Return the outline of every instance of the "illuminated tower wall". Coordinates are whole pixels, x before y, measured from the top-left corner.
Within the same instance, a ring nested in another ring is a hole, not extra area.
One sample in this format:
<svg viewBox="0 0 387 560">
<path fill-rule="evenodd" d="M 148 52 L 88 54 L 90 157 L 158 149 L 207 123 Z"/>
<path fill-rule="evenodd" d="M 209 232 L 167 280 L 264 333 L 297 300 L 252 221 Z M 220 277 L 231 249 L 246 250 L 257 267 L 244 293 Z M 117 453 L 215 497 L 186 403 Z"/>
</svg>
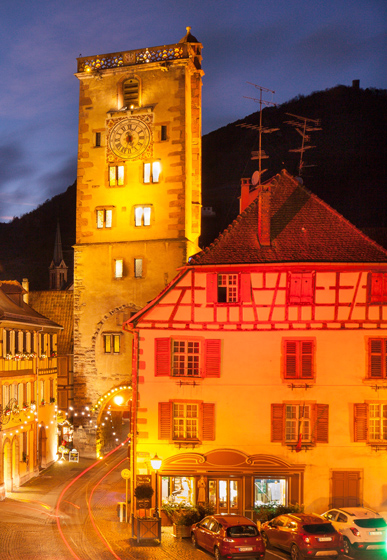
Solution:
<svg viewBox="0 0 387 560">
<path fill-rule="evenodd" d="M 201 46 L 187 27 L 187 35 L 177 44 L 82 58 L 78 59 L 78 71 L 76 75 L 80 82 L 76 233 L 74 282 L 74 407 L 79 411 L 92 406 L 111 389 L 131 381 L 131 337 L 122 331 L 122 323 L 160 292 L 175 275 L 176 269 L 186 263 L 188 257 L 197 251 L 200 232 L 201 186 Z M 84 422 L 80 444 L 92 454 L 95 418 Z"/>
</svg>

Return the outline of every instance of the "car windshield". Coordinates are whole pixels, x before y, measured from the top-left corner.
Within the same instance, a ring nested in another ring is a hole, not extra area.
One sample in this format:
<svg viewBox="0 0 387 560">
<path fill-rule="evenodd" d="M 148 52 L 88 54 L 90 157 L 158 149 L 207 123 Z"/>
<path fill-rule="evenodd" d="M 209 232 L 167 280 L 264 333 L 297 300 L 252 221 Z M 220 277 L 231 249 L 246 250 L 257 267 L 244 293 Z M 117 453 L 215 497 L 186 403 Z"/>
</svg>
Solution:
<svg viewBox="0 0 387 560">
<path fill-rule="evenodd" d="M 356 525 L 362 528 L 383 528 L 387 527 L 387 525 L 386 521 L 382 518 L 367 518 L 365 519 L 358 519 L 354 520 L 355 525 Z"/>
<path fill-rule="evenodd" d="M 319 524 L 315 523 L 317 524 L 309 524 L 303 525 L 303 528 L 307 533 L 312 534 L 320 534 L 333 533 L 336 531 L 335 530 L 331 523 L 323 523 Z"/>
<path fill-rule="evenodd" d="M 256 527 L 252 525 L 236 525 L 238 526 L 233 526 L 228 528 L 227 530 L 227 534 L 229 537 L 236 538 L 241 538 L 258 536 L 258 531 Z"/>
</svg>

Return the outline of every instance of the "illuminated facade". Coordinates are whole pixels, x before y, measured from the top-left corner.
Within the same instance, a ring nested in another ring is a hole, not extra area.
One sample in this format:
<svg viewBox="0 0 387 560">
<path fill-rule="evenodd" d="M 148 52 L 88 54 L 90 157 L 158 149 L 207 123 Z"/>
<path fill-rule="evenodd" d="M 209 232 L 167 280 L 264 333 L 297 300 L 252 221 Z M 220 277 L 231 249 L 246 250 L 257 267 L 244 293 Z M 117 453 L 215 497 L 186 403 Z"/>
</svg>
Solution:
<svg viewBox="0 0 387 560">
<path fill-rule="evenodd" d="M 163 501 L 175 503 L 181 500 L 213 502 L 219 512 L 237 512 L 252 516 L 254 507 L 270 501 L 305 504 L 305 511 L 321 513 L 331 506 L 363 504 L 379 510 L 385 510 L 383 488 L 386 475 L 387 413 L 387 253 L 284 171 L 257 190 L 242 194 L 242 213 L 210 247 L 194 256 L 165 290 L 124 326 L 135 334 L 135 355 L 133 425 L 134 440 L 133 469 L 138 476 L 152 472 L 149 460 L 155 453 L 164 460 L 160 471 Z"/>
<path fill-rule="evenodd" d="M 80 83 L 78 172 L 77 177 L 77 212 L 74 281 L 74 391 L 75 407 L 80 410 L 92 409 L 102 397 L 105 405 L 95 413 L 87 415 L 87 421 L 79 423 L 75 441 L 82 454 L 95 455 L 95 450 L 106 448 L 106 438 L 101 427 L 101 419 L 106 409 L 114 405 L 107 396 L 130 381 L 131 336 L 122 332 L 122 323 L 159 293 L 176 274 L 176 269 L 197 251 L 200 231 L 201 187 L 201 46 L 187 27 L 187 35 L 177 44 L 78 59 L 77 77 Z M 130 392 L 124 391 L 126 413 L 130 404 Z"/>
<path fill-rule="evenodd" d="M 56 402 L 57 386 L 57 335 L 61 328 L 58 324 L 41 315 L 23 302 L 23 296 L 26 292 L 17 281 L 3 281 L 0 285 L 0 339 L 2 343 L 2 350 L 0 358 L 0 377 L 1 395 L 0 418 L 0 499 L 4 499 L 7 490 L 11 491 L 38 474 L 40 468 L 44 468 L 56 460 L 57 446 Z"/>
</svg>

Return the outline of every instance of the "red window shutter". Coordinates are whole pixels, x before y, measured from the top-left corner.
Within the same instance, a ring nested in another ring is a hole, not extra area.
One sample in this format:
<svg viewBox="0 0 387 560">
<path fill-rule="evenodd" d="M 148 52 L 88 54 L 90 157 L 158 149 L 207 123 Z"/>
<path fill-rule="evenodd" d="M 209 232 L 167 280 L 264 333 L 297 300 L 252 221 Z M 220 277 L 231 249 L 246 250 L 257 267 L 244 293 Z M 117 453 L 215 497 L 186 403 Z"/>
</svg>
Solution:
<svg viewBox="0 0 387 560">
<path fill-rule="evenodd" d="M 313 363 L 314 347 L 314 343 L 311 339 L 310 341 L 300 341 L 300 362 L 301 360 L 300 369 L 300 378 L 313 378 Z"/>
<path fill-rule="evenodd" d="M 296 378 L 297 376 L 298 350 L 298 346 L 297 341 L 287 340 L 285 343 L 285 378 Z"/>
<path fill-rule="evenodd" d="M 216 378 L 220 377 L 221 355 L 221 340 L 217 339 L 210 340 L 205 340 L 205 368 L 204 373 L 205 377 L 212 378 Z"/>
<path fill-rule="evenodd" d="M 271 406 L 271 442 L 283 442 L 284 438 L 284 404 L 276 404 L 272 403 Z"/>
<path fill-rule="evenodd" d="M 289 303 L 299 303 L 301 300 L 301 285 L 302 275 L 299 273 L 290 273 L 289 278 Z"/>
<path fill-rule="evenodd" d="M 168 338 L 159 338 L 155 340 L 155 376 L 169 376 L 171 371 L 171 340 Z"/>
<path fill-rule="evenodd" d="M 166 440 L 172 439 L 172 403 L 168 402 L 160 402 L 158 405 L 159 411 L 159 415 L 158 419 L 159 423 L 158 428 L 158 439 L 163 440 L 168 439 Z"/>
<path fill-rule="evenodd" d="M 329 405 L 325 404 L 316 404 L 313 408 L 313 443 L 328 443 L 329 433 Z"/>
<path fill-rule="evenodd" d="M 242 273 L 240 279 L 240 301 L 243 302 L 250 302 L 252 298 L 251 297 L 251 277 L 250 273 Z"/>
<path fill-rule="evenodd" d="M 208 273 L 206 277 L 206 291 L 207 303 L 212 303 L 217 302 L 217 273 Z"/>
<path fill-rule="evenodd" d="M 386 340 L 380 338 L 376 339 L 369 339 L 369 378 L 383 378 L 383 362 L 383 347 L 385 344 Z"/>
<path fill-rule="evenodd" d="M 301 284 L 301 302 L 306 303 L 312 303 L 313 301 L 313 277 L 312 273 L 304 273 L 303 275 L 302 273 Z"/>
<path fill-rule="evenodd" d="M 215 403 L 202 403 L 202 441 L 211 441 L 215 440 Z"/>
<path fill-rule="evenodd" d="M 354 441 L 359 442 L 367 442 L 368 426 L 368 405 L 365 403 L 354 403 Z"/>
<path fill-rule="evenodd" d="M 371 293 L 370 301 L 379 303 L 383 301 L 383 273 L 370 273 L 370 289 Z"/>
</svg>

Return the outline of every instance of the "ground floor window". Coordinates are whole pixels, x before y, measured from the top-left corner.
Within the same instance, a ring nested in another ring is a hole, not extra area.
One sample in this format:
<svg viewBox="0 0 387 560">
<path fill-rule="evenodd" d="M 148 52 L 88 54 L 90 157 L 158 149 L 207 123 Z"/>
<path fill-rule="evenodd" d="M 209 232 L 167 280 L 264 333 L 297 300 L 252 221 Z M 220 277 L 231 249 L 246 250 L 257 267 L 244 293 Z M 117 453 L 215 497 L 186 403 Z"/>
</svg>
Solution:
<svg viewBox="0 0 387 560">
<path fill-rule="evenodd" d="M 162 503 L 177 504 L 186 503 L 195 504 L 195 497 L 194 493 L 195 485 L 195 481 L 194 477 L 174 476 L 163 476 L 161 482 L 161 487 Z"/>
<path fill-rule="evenodd" d="M 258 507 L 265 504 L 274 502 L 279 505 L 286 505 L 286 491 L 287 483 L 286 479 L 262 479 L 254 478 L 254 507 Z"/>
</svg>

